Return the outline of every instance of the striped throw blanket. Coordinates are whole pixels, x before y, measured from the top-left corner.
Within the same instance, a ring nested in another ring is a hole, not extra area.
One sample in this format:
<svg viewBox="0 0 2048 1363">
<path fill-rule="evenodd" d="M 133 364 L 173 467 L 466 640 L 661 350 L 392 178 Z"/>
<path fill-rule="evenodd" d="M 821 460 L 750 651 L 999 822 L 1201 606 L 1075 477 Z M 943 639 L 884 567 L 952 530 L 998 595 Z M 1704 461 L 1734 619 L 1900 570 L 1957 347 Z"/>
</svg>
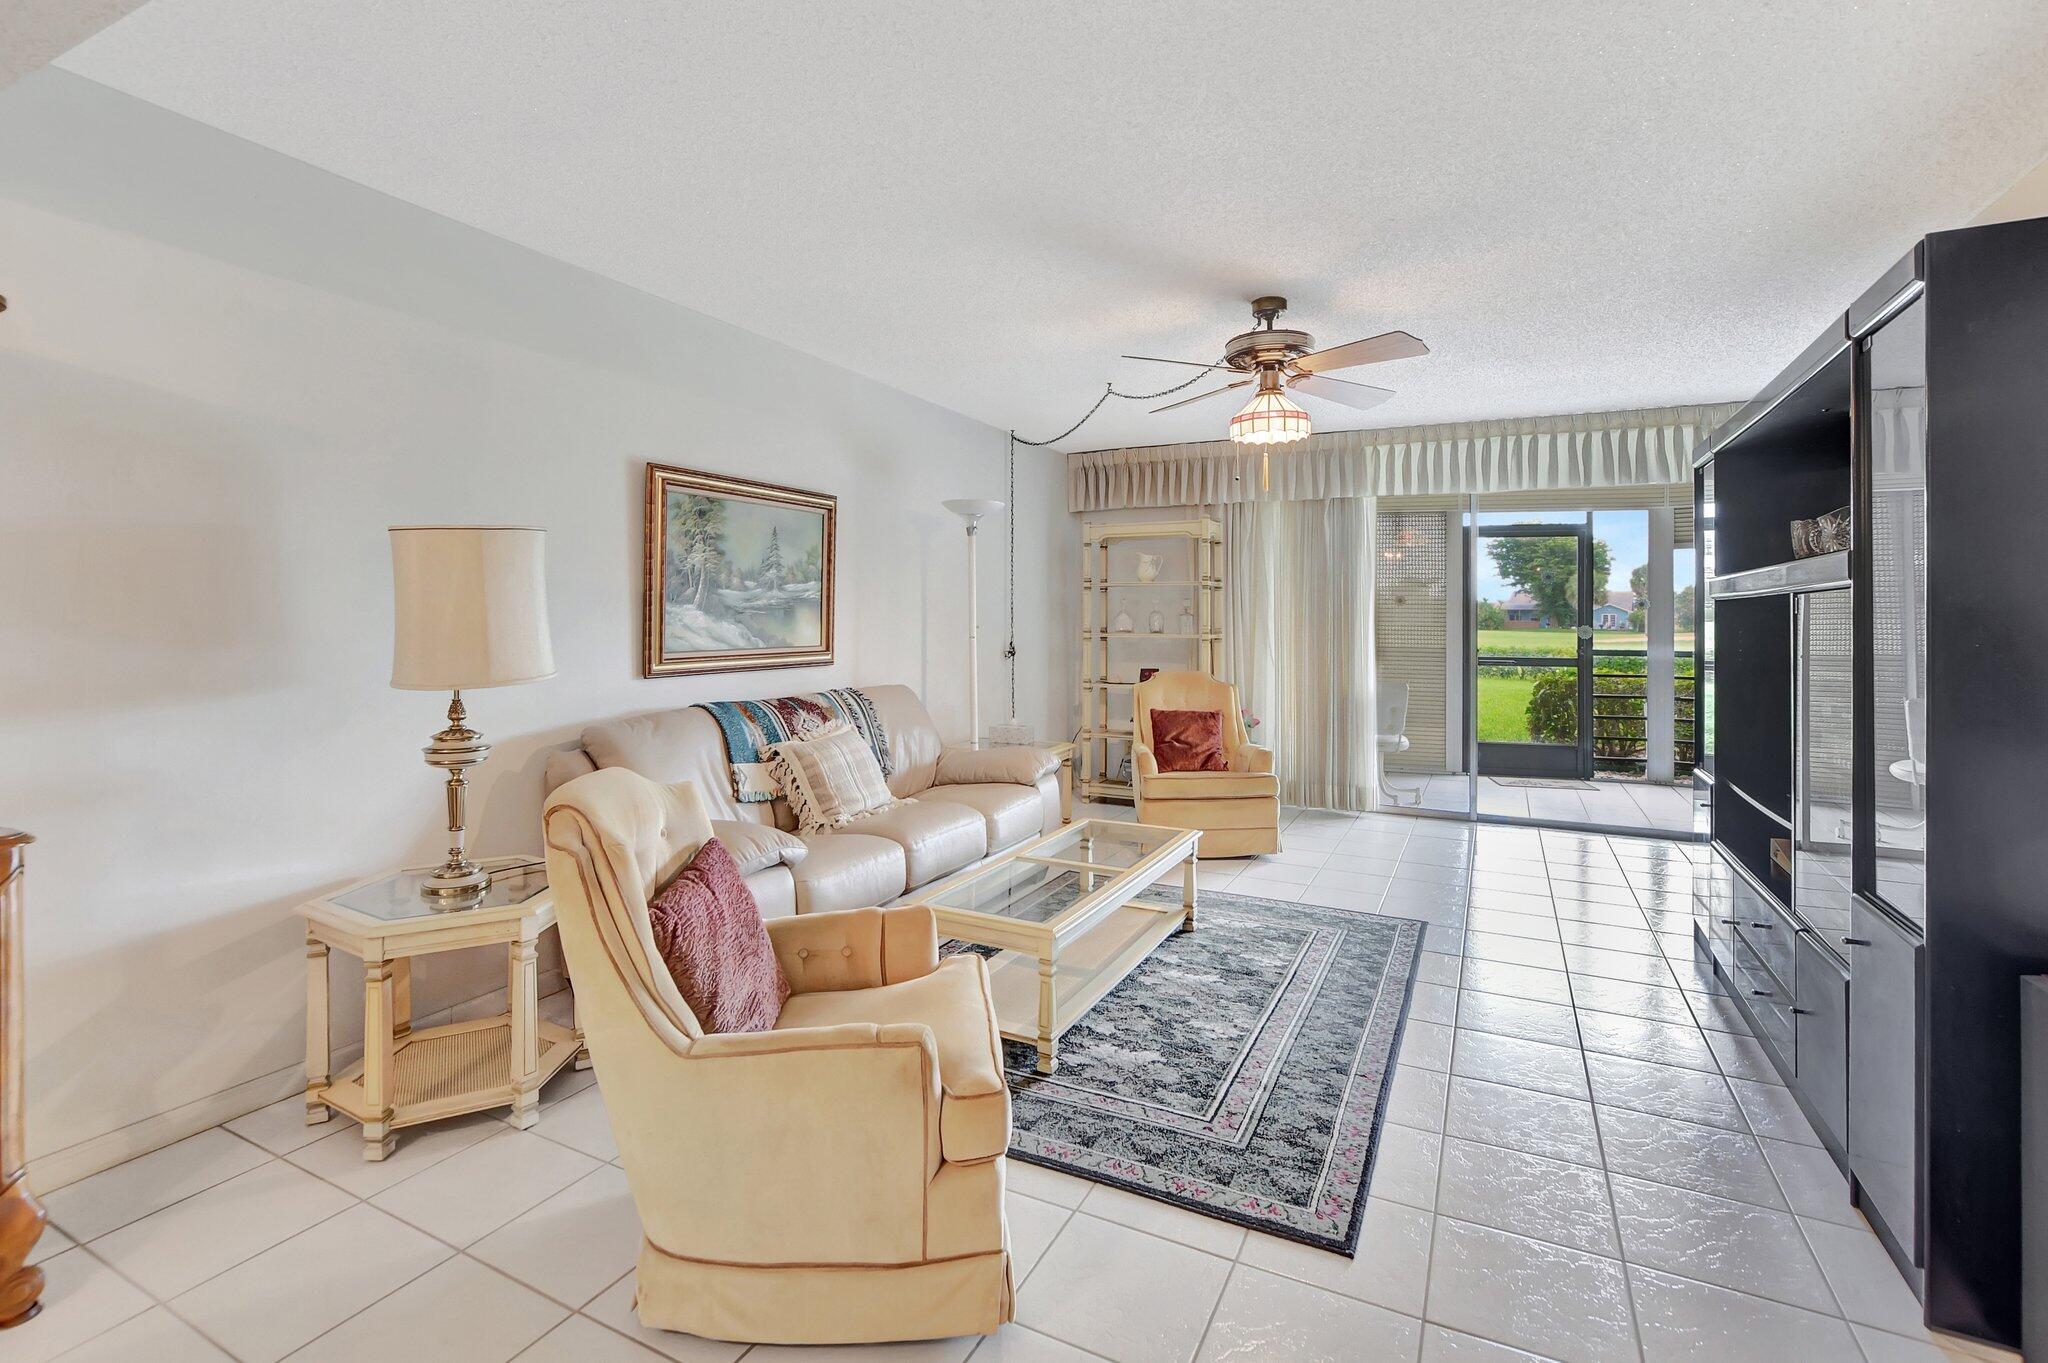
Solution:
<svg viewBox="0 0 2048 1363">
<path fill-rule="evenodd" d="M 885 777 L 892 771 L 884 725 L 870 697 L 856 688 L 841 688 L 815 693 L 762 700 L 700 703 L 719 725 L 726 747 L 735 796 L 739 803 L 769 802 L 781 795 L 765 753 L 769 747 L 837 721 L 847 721 L 870 745 Z"/>
</svg>

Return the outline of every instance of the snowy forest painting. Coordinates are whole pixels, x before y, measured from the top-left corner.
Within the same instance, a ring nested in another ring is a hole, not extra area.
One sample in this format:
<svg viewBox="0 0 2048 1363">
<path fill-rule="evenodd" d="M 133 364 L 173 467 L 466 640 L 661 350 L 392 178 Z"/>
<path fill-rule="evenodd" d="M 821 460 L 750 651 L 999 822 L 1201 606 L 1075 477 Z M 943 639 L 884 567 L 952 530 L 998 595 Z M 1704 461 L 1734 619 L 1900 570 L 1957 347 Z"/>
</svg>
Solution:
<svg viewBox="0 0 2048 1363">
<path fill-rule="evenodd" d="M 832 660 L 835 497 L 650 463 L 647 506 L 646 675 L 653 676 L 710 671 L 829 664 Z"/>
</svg>

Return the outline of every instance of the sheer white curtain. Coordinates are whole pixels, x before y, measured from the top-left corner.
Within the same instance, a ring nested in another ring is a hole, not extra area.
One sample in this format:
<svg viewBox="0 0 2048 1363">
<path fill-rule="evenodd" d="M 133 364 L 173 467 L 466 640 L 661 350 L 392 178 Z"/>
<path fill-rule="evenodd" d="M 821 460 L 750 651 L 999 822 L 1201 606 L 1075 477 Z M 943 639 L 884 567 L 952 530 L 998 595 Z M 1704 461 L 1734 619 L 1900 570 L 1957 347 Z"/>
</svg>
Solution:
<svg viewBox="0 0 2048 1363">
<path fill-rule="evenodd" d="M 1240 502 L 1223 507 L 1228 561 L 1223 647 L 1227 677 L 1238 685 L 1243 705 L 1262 721 L 1253 739 L 1272 748 L 1283 803 L 1357 811 L 1378 807 L 1373 603 L 1375 499 L 1348 497 L 1316 500 Z"/>
</svg>

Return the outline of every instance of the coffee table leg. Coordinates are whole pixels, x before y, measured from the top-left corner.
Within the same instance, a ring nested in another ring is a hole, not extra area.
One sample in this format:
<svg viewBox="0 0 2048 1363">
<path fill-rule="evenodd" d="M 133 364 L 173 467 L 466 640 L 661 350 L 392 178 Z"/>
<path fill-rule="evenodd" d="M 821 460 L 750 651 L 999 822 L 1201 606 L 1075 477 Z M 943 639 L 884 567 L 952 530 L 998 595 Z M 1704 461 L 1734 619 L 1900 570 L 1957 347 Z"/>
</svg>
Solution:
<svg viewBox="0 0 2048 1363">
<path fill-rule="evenodd" d="M 1039 963 L 1038 1048 L 1037 1072 L 1051 1076 L 1057 1070 L 1057 1038 L 1055 1032 L 1055 1009 L 1057 962 L 1052 959 L 1041 958 Z"/>
<path fill-rule="evenodd" d="M 1178 931 L 1189 932 L 1195 929 L 1198 897 L 1198 859 L 1191 850 L 1184 867 L 1184 919 Z"/>
</svg>

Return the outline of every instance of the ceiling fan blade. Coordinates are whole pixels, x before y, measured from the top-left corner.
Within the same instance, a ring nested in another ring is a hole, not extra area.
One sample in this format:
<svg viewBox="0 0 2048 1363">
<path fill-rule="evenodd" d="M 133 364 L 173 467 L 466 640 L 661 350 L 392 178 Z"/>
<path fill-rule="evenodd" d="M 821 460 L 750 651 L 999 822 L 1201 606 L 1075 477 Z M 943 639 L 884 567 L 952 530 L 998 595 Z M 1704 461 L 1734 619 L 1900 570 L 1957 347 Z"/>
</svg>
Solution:
<svg viewBox="0 0 2048 1363">
<path fill-rule="evenodd" d="M 1227 365 L 1134 355 L 1123 355 L 1123 359 L 1172 364 L 1209 369 L 1227 369 Z"/>
<path fill-rule="evenodd" d="M 1151 409 L 1155 414 L 1212 398 L 1239 388 L 1251 385 L 1255 380 L 1245 379 L 1214 390 L 1156 408 Z"/>
<path fill-rule="evenodd" d="M 1286 387 L 1359 410 L 1368 410 L 1395 396 L 1393 390 L 1312 374 L 1303 374 L 1289 378 Z"/>
<path fill-rule="evenodd" d="M 1356 366 L 1429 354 L 1429 348 L 1419 339 L 1403 331 L 1391 331 L 1370 338 L 1318 351 L 1301 357 L 1293 362 L 1296 368 L 1311 373 L 1324 373 Z"/>
</svg>

